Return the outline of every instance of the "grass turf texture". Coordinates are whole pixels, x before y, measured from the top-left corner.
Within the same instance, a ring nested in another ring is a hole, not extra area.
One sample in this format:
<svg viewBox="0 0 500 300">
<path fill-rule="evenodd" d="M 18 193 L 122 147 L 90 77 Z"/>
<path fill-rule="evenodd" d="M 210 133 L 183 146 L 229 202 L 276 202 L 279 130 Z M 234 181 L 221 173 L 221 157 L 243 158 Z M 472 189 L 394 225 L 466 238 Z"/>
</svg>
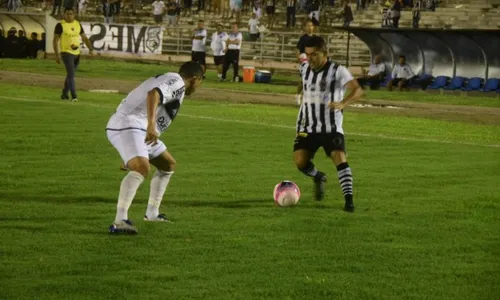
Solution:
<svg viewBox="0 0 500 300">
<path fill-rule="evenodd" d="M 330 175 L 326 200 L 320 204 L 312 201 L 311 182 L 295 170 L 291 159 L 296 109 L 284 107 L 211 103 L 187 99 L 173 125 L 162 138 L 178 161 L 178 169 L 168 187 L 162 210 L 176 223 L 170 224 L 153 224 L 140 221 L 147 204 L 149 179 L 140 189 L 130 211 L 140 230 L 136 237 L 109 236 L 106 231 L 114 216 L 119 184 L 125 173 L 118 171 L 119 157 L 105 137 L 104 125 L 122 97 L 81 92 L 88 101 L 76 104 L 51 99 L 58 90 L 3 85 L 0 100 L 2 119 L 0 174 L 0 237 L 0 295 L 6 299 L 107 299 L 111 298 L 152 299 L 163 297 L 174 299 L 495 299 L 499 294 L 499 194 L 498 176 L 500 149 L 483 145 L 500 143 L 498 127 L 419 119 L 346 112 L 347 147 L 354 174 L 357 212 L 349 215 L 341 211 L 343 203 L 333 167 L 319 151 L 315 164 Z M 302 189 L 303 195 L 297 207 L 286 209 L 274 208 L 271 195 L 274 184 L 284 179 L 294 180 Z M 394 137 L 380 139 L 376 134 Z M 362 136 L 353 133 L 366 133 L 374 136 Z"/>
<path fill-rule="evenodd" d="M 179 70 L 177 66 L 161 64 L 141 63 L 136 63 L 104 60 L 100 59 L 90 60 L 83 58 L 77 72 L 77 79 L 76 83 L 78 88 L 78 77 L 92 77 L 142 81 L 146 78 L 162 73 Z M 403 92 L 371 91 L 367 89 L 364 99 L 378 99 L 400 101 L 407 101 L 446 104 L 493 107 L 500 107 L 500 99 L 489 97 L 475 97 L 460 96 L 459 94 L 447 95 L 431 94 L 418 92 Z M 216 72 L 210 69 L 207 73 L 207 77 L 202 86 L 212 88 L 229 89 L 252 92 L 296 94 L 296 87 L 290 83 L 298 82 L 298 75 L 292 76 L 285 76 L 279 75 L 273 76 L 273 84 L 246 84 L 242 83 L 236 84 L 228 82 L 220 83 L 216 81 Z M 27 72 L 61 76 L 65 75 L 64 66 L 55 64 L 54 60 L 20 60 L 4 59 L 0 61 L 0 70 L 10 71 Z"/>
</svg>

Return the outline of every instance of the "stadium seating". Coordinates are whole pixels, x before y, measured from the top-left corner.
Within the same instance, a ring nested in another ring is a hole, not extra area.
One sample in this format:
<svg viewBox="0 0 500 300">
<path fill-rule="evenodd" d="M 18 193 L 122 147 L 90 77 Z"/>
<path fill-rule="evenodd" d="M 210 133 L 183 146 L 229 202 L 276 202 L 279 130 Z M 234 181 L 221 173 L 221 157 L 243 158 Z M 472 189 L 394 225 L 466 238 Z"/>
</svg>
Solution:
<svg viewBox="0 0 500 300">
<path fill-rule="evenodd" d="M 500 79 L 496 78 L 492 78 L 488 79 L 481 90 L 481 91 L 486 92 L 488 92 L 497 90 L 500 86 Z"/>
<path fill-rule="evenodd" d="M 449 78 L 450 77 L 444 76 L 437 76 L 434 81 L 428 88 L 429 89 L 440 89 L 445 87 Z"/>
<path fill-rule="evenodd" d="M 445 90 L 457 90 L 462 88 L 466 79 L 466 78 L 459 76 L 455 76 L 448 85 L 443 88 Z"/>
<path fill-rule="evenodd" d="M 483 79 L 478 77 L 473 77 L 468 80 L 465 86 L 465 87 L 462 88 L 463 91 L 476 91 L 480 89 Z"/>
</svg>

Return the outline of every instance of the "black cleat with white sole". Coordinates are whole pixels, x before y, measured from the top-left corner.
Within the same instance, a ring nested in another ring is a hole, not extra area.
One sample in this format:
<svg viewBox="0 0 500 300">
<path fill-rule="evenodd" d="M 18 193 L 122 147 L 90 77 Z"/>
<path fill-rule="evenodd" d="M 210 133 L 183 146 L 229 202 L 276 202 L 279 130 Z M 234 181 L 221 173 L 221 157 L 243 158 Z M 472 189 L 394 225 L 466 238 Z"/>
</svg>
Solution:
<svg viewBox="0 0 500 300">
<path fill-rule="evenodd" d="M 324 191 L 324 185 L 326 181 L 327 178 L 325 174 L 319 171 L 313 179 L 315 186 L 315 199 L 316 201 L 320 201 L 323 200 L 325 192 Z"/>
</svg>

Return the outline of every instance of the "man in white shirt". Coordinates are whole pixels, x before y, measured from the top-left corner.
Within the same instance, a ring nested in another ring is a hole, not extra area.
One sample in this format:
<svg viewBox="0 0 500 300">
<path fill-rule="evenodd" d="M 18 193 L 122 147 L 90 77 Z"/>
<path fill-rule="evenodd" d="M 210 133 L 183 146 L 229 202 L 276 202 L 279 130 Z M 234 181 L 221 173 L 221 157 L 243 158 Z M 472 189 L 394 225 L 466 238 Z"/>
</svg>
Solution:
<svg viewBox="0 0 500 300">
<path fill-rule="evenodd" d="M 252 13 L 252 17 L 253 18 L 249 19 L 248 26 L 249 30 L 250 40 L 254 42 L 259 38 L 259 30 L 258 28 L 259 24 L 260 24 L 258 19 L 257 18 L 255 13 Z"/>
<path fill-rule="evenodd" d="M 385 65 L 382 61 L 382 57 L 380 55 L 376 55 L 373 63 L 369 67 L 369 71 L 363 70 L 364 75 L 357 79 L 361 87 L 364 88 L 364 85 L 368 83 L 370 84 L 370 89 L 373 90 L 380 88 L 380 82 L 383 81 L 385 73 Z"/>
<path fill-rule="evenodd" d="M 405 62 L 405 56 L 401 55 L 399 58 L 398 64 L 395 65 L 392 74 L 392 78 L 390 82 L 389 80 L 388 86 L 388 90 L 392 92 L 393 86 L 398 86 L 400 92 L 405 88 L 407 88 L 410 81 L 415 75 L 412 70 L 410 66 Z"/>
<path fill-rule="evenodd" d="M 233 82 L 239 82 L 239 75 L 238 77 L 239 65 L 240 51 L 243 38 L 241 32 L 238 31 L 238 24 L 233 22 L 232 27 L 232 31 L 228 34 L 228 38 L 226 41 L 226 51 L 225 55 L 221 81 L 225 81 L 227 72 L 231 63 L 233 66 Z"/>
<path fill-rule="evenodd" d="M 169 221 L 164 214 L 160 214 L 159 207 L 170 179 L 174 172 L 176 161 L 159 138 L 160 134 L 168 129 L 178 112 L 185 96 L 192 94 L 201 83 L 203 74 L 201 66 L 195 62 L 186 62 L 180 68 L 179 73 L 168 73 L 149 78 L 128 94 L 118 107 L 107 123 L 106 130 L 108 139 L 120 155 L 128 173 L 122 180 L 119 193 L 116 217 L 114 222 L 109 228 L 110 233 L 137 234 L 137 229 L 128 218 L 128 211 L 138 189 L 148 174 L 152 164 L 157 169 L 151 181 L 148 205 L 144 221 L 164 222 Z"/>
<path fill-rule="evenodd" d="M 204 27 L 204 21 L 199 19 L 197 28 L 194 31 L 192 37 L 192 61 L 198 62 L 202 66 L 204 74 L 206 70 L 206 46 L 205 46 L 207 35 L 207 31 Z"/>
<path fill-rule="evenodd" d="M 213 33 L 211 40 L 211 47 L 213 52 L 214 58 L 214 63 L 217 68 L 217 77 L 220 81 L 222 78 L 222 70 L 224 62 L 224 58 L 226 46 L 226 41 L 228 37 L 227 33 L 223 32 L 223 27 L 221 24 L 217 24 L 216 29 L 217 27 L 217 32 Z"/>
<path fill-rule="evenodd" d="M 164 15 L 165 3 L 161 0 L 155 0 L 152 4 L 153 10 L 153 14 L 156 25 L 162 23 L 163 15 Z"/>
</svg>

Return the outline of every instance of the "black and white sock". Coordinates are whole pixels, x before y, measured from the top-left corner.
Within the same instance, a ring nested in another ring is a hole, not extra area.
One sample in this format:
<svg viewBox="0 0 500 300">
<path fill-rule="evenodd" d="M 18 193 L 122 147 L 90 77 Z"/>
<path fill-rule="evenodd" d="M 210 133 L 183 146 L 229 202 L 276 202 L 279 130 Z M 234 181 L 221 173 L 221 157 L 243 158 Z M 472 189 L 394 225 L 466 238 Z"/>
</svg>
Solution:
<svg viewBox="0 0 500 300">
<path fill-rule="evenodd" d="M 300 171 L 306 175 L 310 177 L 312 177 L 316 179 L 319 179 L 324 177 L 324 173 L 321 172 L 317 170 L 314 164 L 310 161 L 309 161 L 305 168 L 299 169 Z"/>
<path fill-rule="evenodd" d="M 346 163 L 342 163 L 339 165 L 337 167 L 339 181 L 344 197 L 346 201 L 352 201 L 353 197 L 353 179 L 352 172 L 347 162 Z"/>
</svg>

